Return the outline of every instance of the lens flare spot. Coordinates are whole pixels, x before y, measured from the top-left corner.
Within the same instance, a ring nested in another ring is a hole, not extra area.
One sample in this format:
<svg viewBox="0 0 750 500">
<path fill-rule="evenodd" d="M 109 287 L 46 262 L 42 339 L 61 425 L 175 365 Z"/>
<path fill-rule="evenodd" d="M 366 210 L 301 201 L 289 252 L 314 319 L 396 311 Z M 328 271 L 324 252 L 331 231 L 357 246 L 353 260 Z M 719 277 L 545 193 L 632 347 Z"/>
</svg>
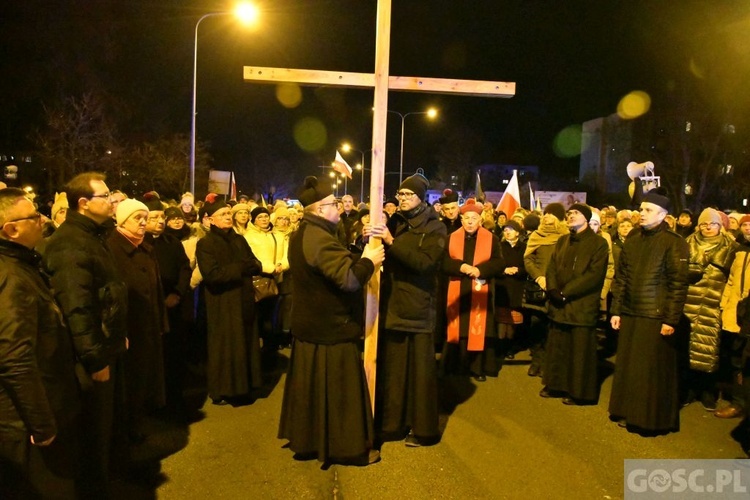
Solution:
<svg viewBox="0 0 750 500">
<path fill-rule="evenodd" d="M 283 106 L 287 108 L 296 108 L 302 101 L 302 93 L 299 85 L 291 83 L 284 83 L 286 84 L 281 84 L 276 87 L 276 98 L 281 104 Z"/>
<path fill-rule="evenodd" d="M 321 121 L 316 118 L 310 117 L 306 117 L 299 120 L 294 126 L 293 133 L 295 141 L 299 147 L 305 151 L 312 152 L 317 151 L 323 148 L 327 142 L 327 131 L 325 126 Z"/>
<path fill-rule="evenodd" d="M 553 142 L 553 150 L 558 157 L 565 158 L 571 158 L 580 154 L 582 145 L 582 127 L 579 125 L 571 125 L 560 131 L 556 136 Z"/>
<path fill-rule="evenodd" d="M 634 119 L 648 112 L 650 108 L 651 102 L 650 96 L 646 92 L 640 91 L 632 91 L 623 97 L 618 104 L 617 109 L 617 113 L 621 119 Z"/>
</svg>

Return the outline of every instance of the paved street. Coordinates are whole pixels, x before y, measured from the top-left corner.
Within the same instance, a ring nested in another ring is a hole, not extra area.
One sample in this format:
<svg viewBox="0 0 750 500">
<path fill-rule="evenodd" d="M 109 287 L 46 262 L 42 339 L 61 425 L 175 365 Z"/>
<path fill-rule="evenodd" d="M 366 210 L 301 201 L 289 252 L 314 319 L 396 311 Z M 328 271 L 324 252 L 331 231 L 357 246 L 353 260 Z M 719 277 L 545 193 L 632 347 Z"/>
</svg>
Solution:
<svg viewBox="0 0 750 500">
<path fill-rule="evenodd" d="M 558 399 L 539 398 L 540 379 L 527 377 L 527 354 L 522 352 L 512 364 L 504 367 L 499 378 L 484 383 L 444 381 L 441 389 L 446 402 L 443 440 L 435 447 L 407 448 L 400 442 L 384 444 L 381 463 L 366 467 L 332 466 L 324 471 L 318 461 L 297 462 L 276 436 L 284 379 L 280 372 L 269 396 L 243 407 L 204 405 L 205 418 L 189 426 L 189 433 L 164 426 L 161 434 L 148 439 L 156 447 L 185 447 L 163 459 L 158 487 L 147 488 L 126 483 L 120 491 L 129 498 L 194 499 L 210 498 L 317 499 L 399 498 L 450 499 L 556 498 L 603 499 L 623 497 L 623 459 L 628 458 L 744 458 L 740 445 L 729 436 L 740 420 L 719 420 L 695 403 L 681 411 L 682 429 L 679 433 L 649 439 L 628 432 L 609 420 L 606 411 L 611 384 L 611 374 L 604 382 L 598 406 L 568 407 Z M 281 352 L 285 363 L 289 350 Z"/>
</svg>

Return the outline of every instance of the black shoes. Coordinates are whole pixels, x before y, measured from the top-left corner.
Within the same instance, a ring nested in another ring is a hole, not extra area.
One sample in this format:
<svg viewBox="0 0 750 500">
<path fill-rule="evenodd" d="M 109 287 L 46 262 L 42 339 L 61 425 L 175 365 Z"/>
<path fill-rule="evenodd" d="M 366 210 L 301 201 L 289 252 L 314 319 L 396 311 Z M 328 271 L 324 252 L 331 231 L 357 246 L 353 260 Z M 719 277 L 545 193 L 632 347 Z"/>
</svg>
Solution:
<svg viewBox="0 0 750 500">
<path fill-rule="evenodd" d="M 562 399 L 562 403 L 566 405 L 572 406 L 576 406 L 578 404 L 573 398 L 569 397 L 565 397 Z"/>
<path fill-rule="evenodd" d="M 538 365 L 532 364 L 529 368 L 527 374 L 528 376 L 532 377 L 536 377 L 541 375 L 541 369 Z"/>
<path fill-rule="evenodd" d="M 551 393 L 550 392 L 547 388 L 548 387 L 544 387 L 539 393 L 539 396 L 543 398 L 548 398 L 552 397 Z"/>
<path fill-rule="evenodd" d="M 485 382 L 486 380 L 486 376 L 483 374 L 478 374 L 472 373 L 471 376 L 475 381 L 480 382 Z"/>
</svg>

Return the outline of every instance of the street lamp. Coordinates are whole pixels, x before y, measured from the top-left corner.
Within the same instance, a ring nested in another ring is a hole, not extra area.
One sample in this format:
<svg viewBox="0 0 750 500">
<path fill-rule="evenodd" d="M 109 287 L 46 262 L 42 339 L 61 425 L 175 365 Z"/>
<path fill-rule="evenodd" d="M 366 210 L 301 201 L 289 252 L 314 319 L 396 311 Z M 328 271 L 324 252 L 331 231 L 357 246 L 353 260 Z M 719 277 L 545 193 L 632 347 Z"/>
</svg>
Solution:
<svg viewBox="0 0 750 500">
<path fill-rule="evenodd" d="M 365 157 L 364 152 L 356 149 L 353 149 L 349 143 L 345 143 L 341 146 L 344 152 L 356 152 L 360 153 L 361 157 L 361 163 L 357 169 L 361 171 L 361 179 L 360 202 L 364 202 L 364 182 L 365 162 Z M 370 149 L 366 151 L 371 151 Z"/>
<path fill-rule="evenodd" d="M 437 111 L 435 108 L 431 108 L 426 111 L 420 111 L 410 112 L 403 114 L 399 112 L 387 109 L 388 113 L 392 113 L 398 115 L 401 119 L 401 135 L 400 158 L 399 184 L 403 181 L 403 165 L 404 143 L 404 133 L 405 117 L 412 115 L 419 115 L 426 114 L 429 118 L 434 119 L 437 115 Z"/>
<path fill-rule="evenodd" d="M 211 17 L 230 15 L 234 15 L 245 24 L 254 23 L 258 16 L 258 11 L 256 7 L 248 3 L 241 3 L 232 11 L 218 12 L 206 14 L 199 18 L 195 26 L 194 47 L 193 89 L 192 100 L 191 134 L 190 139 L 190 192 L 195 196 L 195 172 L 196 126 L 197 79 L 198 32 L 199 25 L 205 19 Z"/>
</svg>

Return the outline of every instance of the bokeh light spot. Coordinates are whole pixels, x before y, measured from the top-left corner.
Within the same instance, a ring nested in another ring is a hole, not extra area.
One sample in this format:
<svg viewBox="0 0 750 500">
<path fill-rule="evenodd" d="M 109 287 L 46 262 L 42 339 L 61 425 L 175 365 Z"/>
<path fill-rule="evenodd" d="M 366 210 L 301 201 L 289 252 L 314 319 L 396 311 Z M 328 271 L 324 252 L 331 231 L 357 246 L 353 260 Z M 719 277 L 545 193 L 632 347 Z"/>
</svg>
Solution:
<svg viewBox="0 0 750 500">
<path fill-rule="evenodd" d="M 276 98 L 281 104 L 283 106 L 287 108 L 296 108 L 302 101 L 302 93 L 299 85 L 291 83 L 285 83 L 277 86 L 276 89 Z"/>
<path fill-rule="evenodd" d="M 650 97 L 646 92 L 640 91 L 632 91 L 623 97 L 618 104 L 617 109 L 617 114 L 623 119 L 633 119 L 643 115 L 650 109 L 651 101 Z"/>
<path fill-rule="evenodd" d="M 325 126 L 321 121 L 316 118 L 310 117 L 306 117 L 299 120 L 294 126 L 293 133 L 295 141 L 299 147 L 305 151 L 311 152 L 318 151 L 324 147 L 327 142 L 327 131 Z"/>
<path fill-rule="evenodd" d="M 690 72 L 697 78 L 701 79 L 705 79 L 705 72 L 703 68 L 699 66 L 695 59 L 691 58 L 689 66 Z"/>
<path fill-rule="evenodd" d="M 581 151 L 582 129 L 581 125 L 570 125 L 559 132 L 556 136 L 553 142 L 553 151 L 558 157 L 565 158 L 571 158 L 580 154 Z"/>
</svg>

